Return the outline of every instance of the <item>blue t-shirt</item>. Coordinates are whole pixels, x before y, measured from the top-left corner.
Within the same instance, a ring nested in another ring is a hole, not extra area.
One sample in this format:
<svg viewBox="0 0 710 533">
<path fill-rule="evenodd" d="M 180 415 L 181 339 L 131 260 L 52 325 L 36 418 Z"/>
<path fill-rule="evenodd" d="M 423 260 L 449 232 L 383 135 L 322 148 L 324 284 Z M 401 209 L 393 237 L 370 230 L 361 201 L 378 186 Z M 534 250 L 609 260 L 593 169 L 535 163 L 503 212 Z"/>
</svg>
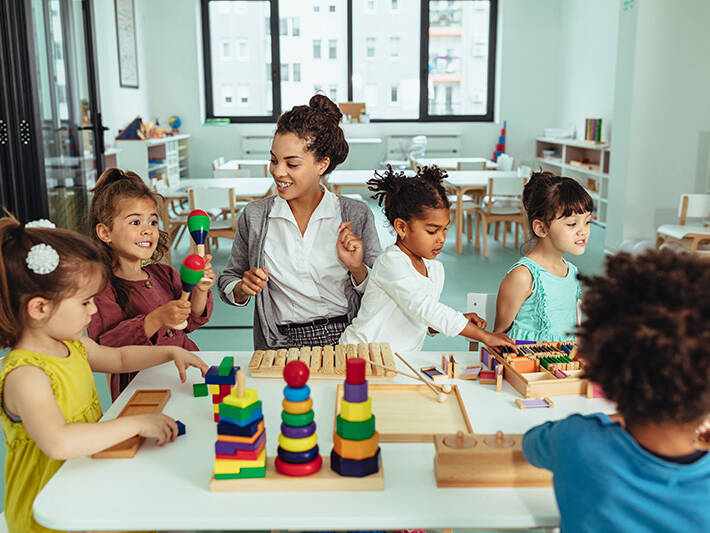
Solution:
<svg viewBox="0 0 710 533">
<path fill-rule="evenodd" d="M 604 414 L 585 415 L 573 415 L 563 420 L 543 424 L 529 430 L 524 436 L 522 446 L 525 457 L 533 465 L 553 471 L 554 490 L 561 516 L 561 530 L 566 533 L 577 532 L 681 532 L 685 533 L 710 531 L 710 453 L 692 464 L 685 465 L 663 460 L 642 448 L 628 432 Z"/>
</svg>

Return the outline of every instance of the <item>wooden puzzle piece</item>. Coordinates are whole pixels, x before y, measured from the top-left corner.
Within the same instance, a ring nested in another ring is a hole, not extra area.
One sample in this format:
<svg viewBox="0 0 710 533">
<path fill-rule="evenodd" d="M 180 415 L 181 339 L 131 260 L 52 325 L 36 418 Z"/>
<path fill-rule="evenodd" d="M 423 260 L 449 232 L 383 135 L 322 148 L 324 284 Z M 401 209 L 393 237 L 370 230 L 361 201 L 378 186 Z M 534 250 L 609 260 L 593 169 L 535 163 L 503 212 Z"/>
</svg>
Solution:
<svg viewBox="0 0 710 533">
<path fill-rule="evenodd" d="M 431 379 L 431 380 L 436 383 L 448 380 L 447 374 L 443 373 L 438 369 L 434 366 L 428 366 L 420 368 L 420 372 L 421 372 Z"/>
<path fill-rule="evenodd" d="M 521 409 L 542 408 L 550 408 L 554 406 L 553 402 L 547 397 L 542 399 L 516 399 L 515 402 L 517 406 Z"/>
</svg>

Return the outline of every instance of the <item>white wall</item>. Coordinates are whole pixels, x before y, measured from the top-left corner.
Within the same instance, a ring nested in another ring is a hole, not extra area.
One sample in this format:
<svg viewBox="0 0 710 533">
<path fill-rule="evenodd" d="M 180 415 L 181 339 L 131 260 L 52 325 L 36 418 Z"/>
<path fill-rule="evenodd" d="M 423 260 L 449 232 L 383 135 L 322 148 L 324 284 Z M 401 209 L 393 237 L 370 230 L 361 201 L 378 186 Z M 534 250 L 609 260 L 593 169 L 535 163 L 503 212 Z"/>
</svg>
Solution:
<svg viewBox="0 0 710 533">
<path fill-rule="evenodd" d="M 710 121 L 710 107 L 707 96 L 710 92 L 710 72 L 705 58 L 710 57 L 710 41 L 707 37 L 707 23 L 710 18 L 710 3 L 703 0 L 687 0 L 680 9 L 675 3 L 658 0 L 635 1 L 633 8 L 620 13 L 616 87 L 614 105 L 614 133 L 612 141 L 609 224 L 606 237 L 608 247 L 614 249 L 626 239 L 654 239 L 656 228 L 661 224 L 677 221 L 677 208 L 680 195 L 685 192 L 703 192 L 707 162 L 708 125 Z"/>
<path fill-rule="evenodd" d="M 155 119 L 150 113 L 149 99 L 151 92 L 148 76 L 147 60 L 149 52 L 146 42 L 146 23 L 144 8 L 147 3 L 143 0 L 135 0 L 135 8 L 139 77 L 139 89 L 120 88 L 117 46 L 117 40 L 114 2 L 110 0 L 94 1 L 94 15 L 101 109 L 105 126 L 110 128 L 105 137 L 107 145 L 111 144 L 117 133 L 139 114 L 146 120 Z"/>
<path fill-rule="evenodd" d="M 237 124 L 225 126 L 203 125 L 204 103 L 202 66 L 200 0 L 136 0 L 136 14 L 145 18 L 145 36 L 139 31 L 139 47 L 147 57 L 141 64 L 141 93 L 145 86 L 149 89 L 149 111 L 142 112 L 152 120 L 157 115 L 163 120 L 173 114 L 180 115 L 183 123 L 182 131 L 191 134 L 191 174 L 194 178 L 211 176 L 210 162 L 217 157 L 236 158 L 240 156 L 240 136 L 246 134 L 272 134 L 274 124 Z M 559 80 L 560 15 L 562 0 L 502 0 L 499 4 L 498 74 L 497 120 L 508 120 L 508 151 L 519 160 L 530 160 L 534 155 L 534 137 L 539 135 L 544 127 L 558 125 L 561 91 Z M 393 124 L 349 125 L 345 127 L 347 135 L 367 137 L 410 132 L 415 128 L 417 133 L 459 133 L 462 137 L 465 156 L 491 156 L 501 124 L 487 123 L 441 123 L 419 124 Z M 352 165 L 362 168 L 371 168 L 384 157 L 384 142 L 378 149 L 352 147 Z M 103 37 L 113 41 L 113 48 L 106 54 L 107 45 L 99 48 L 99 63 L 111 62 L 112 75 L 117 79 L 117 68 L 115 56 L 115 29 Z M 138 104 L 119 97 L 115 113 L 122 117 L 133 117 L 133 108 L 145 105 L 144 99 Z M 103 104 L 107 109 L 111 104 L 104 99 Z M 102 77 L 101 93 L 105 94 Z M 110 16 L 113 24 L 113 7 Z"/>
</svg>

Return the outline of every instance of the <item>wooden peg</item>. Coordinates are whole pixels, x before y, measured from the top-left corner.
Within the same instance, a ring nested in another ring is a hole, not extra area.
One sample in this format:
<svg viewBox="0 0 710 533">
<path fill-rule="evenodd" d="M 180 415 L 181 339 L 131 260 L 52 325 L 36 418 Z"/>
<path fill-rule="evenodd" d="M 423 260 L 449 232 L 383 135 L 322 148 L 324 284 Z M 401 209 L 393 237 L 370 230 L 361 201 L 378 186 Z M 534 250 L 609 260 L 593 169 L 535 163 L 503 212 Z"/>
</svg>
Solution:
<svg viewBox="0 0 710 533">
<path fill-rule="evenodd" d="M 237 398 L 243 398 L 245 393 L 245 389 L 246 375 L 245 371 L 239 370 L 237 373 Z"/>
</svg>

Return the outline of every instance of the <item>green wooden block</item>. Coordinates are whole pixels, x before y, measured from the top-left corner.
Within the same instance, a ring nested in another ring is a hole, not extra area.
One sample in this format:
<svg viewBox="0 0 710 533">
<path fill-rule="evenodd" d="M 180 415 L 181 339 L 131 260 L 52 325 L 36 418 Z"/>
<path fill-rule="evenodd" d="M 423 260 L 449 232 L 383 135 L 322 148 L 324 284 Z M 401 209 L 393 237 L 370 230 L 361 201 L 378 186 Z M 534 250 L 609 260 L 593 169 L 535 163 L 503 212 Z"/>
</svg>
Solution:
<svg viewBox="0 0 710 533">
<path fill-rule="evenodd" d="M 203 383 L 199 383 L 201 384 L 193 384 L 193 393 L 194 397 L 199 397 L 208 396 L 208 388 L 207 384 Z"/>
<path fill-rule="evenodd" d="M 283 422 L 287 425 L 293 427 L 301 427 L 306 426 L 313 422 L 314 418 L 314 412 L 315 411 L 311 410 L 307 412 L 302 414 L 292 414 L 282 410 L 281 417 Z"/>
<path fill-rule="evenodd" d="M 257 401 L 244 408 L 239 408 L 223 403 L 219 403 L 219 414 L 240 422 L 246 420 L 252 416 L 254 410 L 262 406 L 262 401 Z"/>
<path fill-rule="evenodd" d="M 375 418 L 374 413 L 370 418 L 364 421 L 354 422 L 345 420 L 339 415 L 337 416 L 336 423 L 336 431 L 338 435 L 344 439 L 359 441 L 369 439 L 374 435 L 375 429 Z"/>
<path fill-rule="evenodd" d="M 219 376 L 229 376 L 234 365 L 234 359 L 231 355 L 227 357 L 224 357 L 219 366 L 218 373 Z"/>
<path fill-rule="evenodd" d="M 265 477 L 266 475 L 266 466 L 261 467 L 249 468 L 241 468 L 239 473 L 235 474 L 215 474 L 215 480 L 226 479 L 254 478 Z"/>
</svg>

